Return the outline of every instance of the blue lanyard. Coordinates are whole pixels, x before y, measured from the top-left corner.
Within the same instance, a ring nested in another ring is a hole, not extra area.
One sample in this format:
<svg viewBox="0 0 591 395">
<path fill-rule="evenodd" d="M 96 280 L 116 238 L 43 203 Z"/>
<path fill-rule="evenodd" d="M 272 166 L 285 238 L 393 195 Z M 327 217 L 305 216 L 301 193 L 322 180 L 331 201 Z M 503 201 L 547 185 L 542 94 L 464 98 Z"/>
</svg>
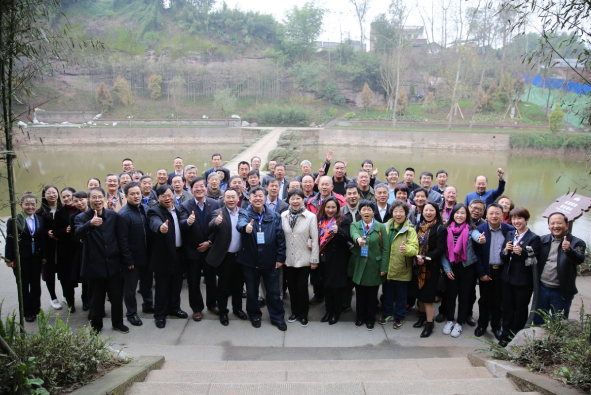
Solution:
<svg viewBox="0 0 591 395">
<path fill-rule="evenodd" d="M 261 232 L 262 231 L 261 224 L 265 214 L 265 213 L 264 209 L 263 212 L 260 216 L 259 214 L 255 212 L 258 218 L 259 226 L 259 232 Z"/>
<path fill-rule="evenodd" d="M 375 221 L 373 221 L 371 227 L 368 229 L 366 229 L 366 226 L 364 222 L 364 227 L 363 225 L 362 229 L 364 233 L 364 236 L 366 236 L 371 230 L 375 224 Z"/>
</svg>

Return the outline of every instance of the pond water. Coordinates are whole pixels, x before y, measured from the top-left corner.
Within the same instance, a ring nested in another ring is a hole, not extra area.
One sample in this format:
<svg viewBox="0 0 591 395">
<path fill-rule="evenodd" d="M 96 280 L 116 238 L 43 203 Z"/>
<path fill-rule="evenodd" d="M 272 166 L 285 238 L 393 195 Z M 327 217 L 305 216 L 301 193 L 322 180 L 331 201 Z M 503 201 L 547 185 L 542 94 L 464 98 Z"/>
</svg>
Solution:
<svg viewBox="0 0 591 395">
<path fill-rule="evenodd" d="M 483 174 L 489 177 L 489 187 L 497 188 L 496 168 L 502 167 L 506 173 L 507 186 L 505 193 L 513 199 L 517 205 L 527 207 L 532 215 L 530 226 L 537 234 L 548 234 L 547 221 L 540 215 L 557 197 L 575 188 L 575 181 L 585 174 L 584 158 L 577 156 L 532 153 L 502 152 L 438 151 L 414 149 L 334 147 L 334 161 L 344 157 L 348 163 L 349 176 L 353 178 L 363 159 L 372 159 L 379 172 L 378 179 L 385 181 L 384 171 L 392 165 L 402 173 L 406 167 L 414 167 L 418 173 L 426 170 L 434 173 L 443 168 L 449 173 L 449 184 L 458 188 L 458 200 L 463 202 L 466 194 L 474 190 L 473 181 L 475 176 Z M 177 145 L 153 146 L 74 147 L 61 146 L 55 147 L 27 149 L 19 151 L 19 166 L 15 172 L 18 194 L 28 190 L 39 194 L 42 184 L 52 183 L 58 187 L 71 186 L 75 188 L 85 188 L 87 179 L 93 176 L 103 180 L 108 172 L 120 173 L 122 158 L 129 157 L 134 160 L 135 167 L 154 174 L 160 166 L 171 170 L 174 156 L 183 156 L 185 164 L 195 164 L 200 173 L 211 166 L 211 154 L 218 151 L 226 161 L 241 150 L 241 144 L 214 144 L 195 146 Z M 319 169 L 328 146 L 306 147 L 299 158 L 311 160 L 315 169 Z M 573 233 L 587 241 L 591 238 L 591 213 L 585 213 L 575 224 Z M 7 202 L 7 191 L 6 182 L 3 178 L 0 184 L 0 202 Z M 9 208 L 4 205 L 0 211 L 0 217 L 9 216 Z M 0 174 L 5 175 L 5 168 L 0 168 Z"/>
</svg>

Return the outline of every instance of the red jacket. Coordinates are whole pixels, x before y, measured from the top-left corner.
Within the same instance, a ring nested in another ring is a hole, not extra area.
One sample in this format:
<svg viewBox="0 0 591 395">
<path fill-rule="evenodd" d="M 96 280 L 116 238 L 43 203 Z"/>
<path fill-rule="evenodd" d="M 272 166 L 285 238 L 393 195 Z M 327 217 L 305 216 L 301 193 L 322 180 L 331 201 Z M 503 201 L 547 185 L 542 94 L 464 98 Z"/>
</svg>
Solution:
<svg viewBox="0 0 591 395">
<path fill-rule="evenodd" d="M 317 195 L 307 201 L 306 205 L 306 209 L 311 212 L 315 214 L 319 211 L 321 205 L 320 200 L 320 194 L 317 194 Z M 346 203 L 345 199 L 342 195 L 332 192 L 331 196 L 335 197 L 339 203 L 339 206 L 342 207 L 346 205 Z"/>
</svg>

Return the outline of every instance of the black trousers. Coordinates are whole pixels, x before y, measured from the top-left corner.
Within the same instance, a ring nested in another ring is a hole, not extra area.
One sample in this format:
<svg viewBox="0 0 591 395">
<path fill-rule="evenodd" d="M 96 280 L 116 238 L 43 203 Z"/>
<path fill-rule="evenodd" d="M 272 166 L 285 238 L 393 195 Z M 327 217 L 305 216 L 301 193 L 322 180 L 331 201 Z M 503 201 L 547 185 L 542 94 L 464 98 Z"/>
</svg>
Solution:
<svg viewBox="0 0 591 395">
<path fill-rule="evenodd" d="M 177 250 L 177 262 L 170 262 L 172 269 L 165 273 L 156 272 L 154 275 L 154 288 L 155 292 L 154 303 L 154 319 L 165 319 L 170 311 L 176 311 L 181 309 L 180 305 L 181 305 L 180 295 L 182 287 L 183 277 L 182 251 L 179 247 Z"/>
<path fill-rule="evenodd" d="M 326 313 L 330 315 L 334 315 L 338 316 L 341 312 L 343 307 L 343 295 L 345 292 L 345 288 L 324 288 L 325 305 L 326 309 Z"/>
<path fill-rule="evenodd" d="M 470 308 L 470 291 L 473 286 L 475 273 L 474 264 L 464 267 L 462 263 L 451 263 L 455 280 L 446 279 L 446 301 L 447 307 L 446 312 L 448 321 L 455 321 L 462 326 L 465 322 Z M 458 301 L 458 310 L 457 321 L 455 318 L 456 298 Z"/>
<path fill-rule="evenodd" d="M 344 290 L 343 291 L 343 303 L 342 301 L 343 306 L 343 310 L 351 307 L 353 291 L 354 290 L 356 285 L 353 282 L 351 277 L 348 277 L 348 283 Z"/>
<path fill-rule="evenodd" d="M 132 269 L 125 269 L 124 276 L 124 300 L 127 312 L 126 313 L 127 317 L 137 314 L 137 308 L 136 291 L 139 281 L 139 287 L 143 300 L 142 307 L 153 307 L 153 301 L 152 287 L 153 281 L 153 274 L 149 269 L 148 265 L 142 265 L 140 266 L 136 266 Z"/>
<path fill-rule="evenodd" d="M 228 301 L 230 294 L 232 297 L 232 305 L 233 311 L 242 310 L 242 292 L 244 283 L 241 265 L 236 262 L 237 253 L 227 253 L 220 265 L 217 267 L 210 267 L 209 269 L 213 274 L 215 282 L 215 276 L 217 276 L 216 299 L 220 314 L 229 314 Z"/>
<path fill-rule="evenodd" d="M 283 274 L 285 279 L 286 279 L 290 296 L 291 308 L 292 315 L 299 316 L 300 319 L 308 317 L 309 307 L 308 282 L 308 278 L 310 275 L 311 270 L 309 266 L 296 268 L 294 267 L 285 266 Z M 314 270 L 313 273 L 319 270 Z"/>
<path fill-rule="evenodd" d="M 473 316 L 473 307 L 476 302 L 477 298 L 476 292 L 476 288 L 478 284 L 478 276 L 479 275 L 475 274 L 473 284 L 470 291 L 469 308 L 467 316 Z"/>
<path fill-rule="evenodd" d="M 480 298 L 478 303 L 479 307 L 479 312 L 478 327 L 487 328 L 490 321 L 492 330 L 496 330 L 500 329 L 502 297 L 502 286 L 501 275 L 502 265 L 497 269 L 493 269 L 491 265 L 489 272 L 489 276 L 493 281 L 480 281 L 479 287 L 480 291 Z"/>
<path fill-rule="evenodd" d="M 324 296 L 324 292 L 322 279 L 320 270 L 311 270 L 310 273 L 310 282 L 313 287 L 313 291 L 314 295 L 318 298 L 323 298 Z"/>
<path fill-rule="evenodd" d="M 512 285 L 506 282 L 502 281 L 502 306 L 503 310 L 502 314 L 503 320 L 502 325 L 503 333 L 502 337 L 506 340 L 524 328 L 529 314 L 529 309 L 528 309 L 533 290 L 533 285 L 525 286 L 520 286 Z"/>
<path fill-rule="evenodd" d="M 80 278 L 81 288 L 82 288 L 81 297 L 83 304 L 89 304 L 90 306 L 90 295 L 88 283 L 86 279 Z"/>
<path fill-rule="evenodd" d="M 189 304 L 193 312 L 194 313 L 203 311 L 205 306 L 200 287 L 202 270 L 206 281 L 206 304 L 208 308 L 216 307 L 216 275 L 211 266 L 205 262 L 205 258 L 194 260 L 187 260 L 186 271 L 187 269 L 187 279 L 189 291 Z"/>
<path fill-rule="evenodd" d="M 103 317 L 105 314 L 105 296 L 108 296 L 111 307 L 111 321 L 113 326 L 123 324 L 123 277 L 121 273 L 118 273 L 109 278 L 93 279 L 88 279 L 91 293 L 91 306 L 89 315 L 92 328 L 99 330 L 103 328 Z"/>
<path fill-rule="evenodd" d="M 63 294 L 64 297 L 68 305 L 69 306 L 70 306 L 74 305 L 75 293 L 75 289 L 76 283 L 73 281 L 69 279 L 60 279 L 60 283 L 62 288 Z"/>
<path fill-rule="evenodd" d="M 23 298 L 23 307 L 25 316 L 36 316 L 40 313 L 41 299 L 41 273 L 42 269 L 40 261 L 36 259 L 33 261 L 21 258 L 21 279 Z M 16 271 L 12 270 L 14 274 L 16 280 Z"/>
<path fill-rule="evenodd" d="M 375 318 L 377 311 L 377 303 L 376 303 L 379 287 L 378 285 L 374 286 L 369 286 L 355 285 L 356 293 L 356 299 L 357 321 L 361 321 L 365 323 L 375 323 Z"/>
<path fill-rule="evenodd" d="M 56 280 L 56 263 L 47 263 L 42 266 L 42 272 L 43 276 L 42 277 L 46 284 L 51 300 L 57 299 L 57 295 L 55 290 Z"/>
</svg>

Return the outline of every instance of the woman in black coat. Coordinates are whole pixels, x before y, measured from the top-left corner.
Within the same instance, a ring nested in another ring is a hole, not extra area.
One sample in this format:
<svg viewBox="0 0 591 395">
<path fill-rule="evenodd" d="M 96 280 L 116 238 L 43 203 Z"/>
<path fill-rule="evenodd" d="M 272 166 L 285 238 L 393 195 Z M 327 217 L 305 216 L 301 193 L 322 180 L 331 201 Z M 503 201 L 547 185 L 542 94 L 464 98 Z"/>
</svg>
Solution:
<svg viewBox="0 0 591 395">
<path fill-rule="evenodd" d="M 328 322 L 332 325 L 337 323 L 342 309 L 343 300 L 343 296 L 348 283 L 347 269 L 350 255 L 349 248 L 351 244 L 350 229 L 351 222 L 341 214 L 338 201 L 333 197 L 329 197 L 323 202 L 317 215 L 319 230 L 320 262 L 319 267 L 324 289 L 326 309 L 326 313 L 320 322 Z"/>
<path fill-rule="evenodd" d="M 35 213 L 37 205 L 37 196 L 27 191 L 21 198 L 22 212 L 18 214 L 16 219 L 19 244 L 20 266 L 25 320 L 32 323 L 40 312 L 41 300 L 41 275 L 42 267 L 46 262 L 46 233 L 43 218 Z M 16 236 L 13 229 L 13 218 L 7 220 L 7 235 L 5 247 L 6 266 L 15 269 L 14 237 Z"/>
<path fill-rule="evenodd" d="M 423 206 L 421 222 L 415 226 L 419 243 L 419 253 L 415 261 L 413 280 L 417 288 L 417 298 L 419 302 L 419 319 L 412 327 L 421 328 L 426 322 L 426 325 L 420 337 L 429 337 L 433 331 L 434 325 L 434 304 L 437 292 L 437 287 L 441 269 L 441 257 L 446 251 L 447 246 L 446 241 L 447 233 L 445 228 L 442 223 L 438 205 L 431 202 L 427 202 Z"/>
<path fill-rule="evenodd" d="M 531 216 L 526 208 L 516 208 L 510 211 L 509 217 L 515 229 L 507 233 L 501 256 L 503 262 L 502 277 L 502 305 L 503 309 L 502 318 L 502 334 L 499 344 L 505 346 L 511 337 L 525 327 L 529 313 L 528 308 L 533 291 L 533 275 L 532 266 L 525 266 L 528 255 L 527 246 L 532 247 L 534 255 L 538 258 L 541 246 L 541 241 L 540 237 L 527 228 L 527 222 Z"/>
<path fill-rule="evenodd" d="M 71 235 L 70 216 L 77 210 L 73 203 L 73 195 L 76 191 L 70 187 L 64 187 L 60 193 L 63 205 L 56 213 L 54 219 L 53 233 L 56 239 L 57 257 L 56 265 L 58 278 L 62 287 L 64 297 L 71 312 L 75 312 L 74 299 L 75 289 L 77 282 L 72 276 L 76 248 L 76 244 Z"/>
<path fill-rule="evenodd" d="M 83 311 L 88 311 L 90 307 L 90 293 L 87 282 L 81 275 L 82 248 L 83 238 L 75 235 L 75 219 L 78 215 L 87 211 L 88 209 L 88 194 L 84 191 L 77 191 L 73 196 L 73 205 L 76 207 L 76 211 L 70 215 L 69 220 L 70 231 L 69 236 L 73 243 L 73 254 L 71 278 L 76 287 L 80 282 L 82 285 L 82 291 L 81 295 Z"/>
<path fill-rule="evenodd" d="M 62 206 L 57 187 L 51 185 L 45 185 L 42 191 L 42 202 L 41 207 L 37 209 L 36 214 L 42 217 L 44 221 L 45 229 L 47 233 L 46 254 L 47 261 L 42 270 L 42 277 L 46 284 L 51 300 L 51 306 L 55 309 L 61 309 L 62 305 L 56 294 L 55 287 L 55 283 L 57 268 L 57 258 L 56 237 L 53 232 L 54 228 L 54 221 L 55 215 Z"/>
</svg>

